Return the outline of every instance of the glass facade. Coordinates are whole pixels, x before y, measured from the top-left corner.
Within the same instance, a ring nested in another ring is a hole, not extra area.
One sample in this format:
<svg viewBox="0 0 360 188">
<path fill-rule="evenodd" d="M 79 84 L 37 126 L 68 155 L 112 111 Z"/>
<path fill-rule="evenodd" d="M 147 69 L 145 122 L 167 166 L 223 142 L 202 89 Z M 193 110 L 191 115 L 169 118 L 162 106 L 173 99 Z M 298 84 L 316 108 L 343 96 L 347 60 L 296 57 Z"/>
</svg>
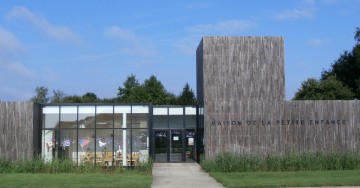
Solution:
<svg viewBox="0 0 360 188">
<path fill-rule="evenodd" d="M 47 161 L 51 161 L 56 158 L 64 158 L 69 159 L 79 164 L 86 163 L 94 164 L 104 166 L 136 166 L 148 160 L 149 154 L 149 132 L 150 124 L 149 105 L 66 105 L 62 106 L 46 105 L 42 109 L 42 157 Z"/>
<path fill-rule="evenodd" d="M 190 106 L 157 106 L 133 104 L 126 105 L 116 104 L 80 104 L 52 105 L 42 105 L 41 155 L 47 161 L 51 161 L 58 158 L 62 158 L 71 160 L 75 163 L 80 164 L 86 163 L 104 166 L 136 166 L 148 160 L 150 156 L 162 156 L 165 162 L 181 162 L 189 159 L 196 160 L 197 125 L 196 107 Z M 163 146 L 157 138 L 159 132 L 166 134 L 167 138 L 162 135 L 163 141 Z M 161 146 L 163 150 L 156 149 Z M 159 146 L 154 146 L 158 143 Z"/>
<path fill-rule="evenodd" d="M 154 144 L 153 148 L 155 160 L 157 162 L 190 162 L 195 161 L 198 159 L 196 143 L 197 143 L 196 129 L 197 121 L 197 108 L 193 106 L 154 106 L 153 109 L 153 132 L 152 130 Z"/>
</svg>

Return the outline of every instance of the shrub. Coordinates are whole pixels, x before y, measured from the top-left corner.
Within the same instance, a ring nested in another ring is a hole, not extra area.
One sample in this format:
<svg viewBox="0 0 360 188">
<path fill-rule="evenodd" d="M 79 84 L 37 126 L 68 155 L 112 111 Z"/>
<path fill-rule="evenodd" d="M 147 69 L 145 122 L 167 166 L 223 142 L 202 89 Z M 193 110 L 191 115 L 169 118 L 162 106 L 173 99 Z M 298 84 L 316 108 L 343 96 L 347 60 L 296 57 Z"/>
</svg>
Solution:
<svg viewBox="0 0 360 188">
<path fill-rule="evenodd" d="M 0 174 L 9 173 L 128 173 L 147 174 L 151 174 L 153 164 L 153 160 L 151 159 L 146 162 L 141 163 L 140 166 L 132 167 L 123 167 L 111 166 L 107 167 L 101 166 L 96 166 L 90 163 L 84 163 L 78 165 L 72 161 L 68 159 L 56 159 L 50 162 L 47 162 L 41 158 L 38 158 L 34 160 L 27 160 L 12 162 L 4 160 L 0 160 Z"/>
<path fill-rule="evenodd" d="M 218 155 L 212 159 L 205 159 L 203 155 L 201 158 L 201 165 L 204 170 L 208 172 L 249 172 L 264 171 L 268 172 L 279 171 L 304 171 L 327 170 L 351 170 L 360 169 L 360 156 L 359 152 L 328 153 L 316 152 L 318 153 L 310 153 L 298 154 L 291 152 L 284 155 L 269 155 L 263 156 L 248 154 L 241 154 L 223 153 Z"/>
</svg>

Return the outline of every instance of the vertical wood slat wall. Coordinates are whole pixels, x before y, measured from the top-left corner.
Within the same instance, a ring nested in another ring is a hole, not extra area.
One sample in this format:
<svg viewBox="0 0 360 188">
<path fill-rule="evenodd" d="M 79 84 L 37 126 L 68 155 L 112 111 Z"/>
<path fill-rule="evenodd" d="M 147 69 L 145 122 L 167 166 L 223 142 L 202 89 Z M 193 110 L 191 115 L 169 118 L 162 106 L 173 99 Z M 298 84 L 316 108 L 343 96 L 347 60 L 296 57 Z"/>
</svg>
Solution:
<svg viewBox="0 0 360 188">
<path fill-rule="evenodd" d="M 203 37 L 197 50 L 197 74 L 198 96 L 199 102 L 204 104 L 204 136 L 205 156 L 210 157 L 222 152 L 268 154 L 266 153 L 283 154 L 292 151 L 297 153 L 323 151 L 323 152 L 355 150 L 360 148 L 360 101 L 285 101 L 285 84 L 283 39 L 279 37 Z M 320 122 L 324 121 L 315 125 L 315 121 Z M 330 121 L 336 121 L 335 125 Z"/>
<path fill-rule="evenodd" d="M 0 105 L 0 160 L 6 160 L 13 161 L 29 159 L 29 160 L 33 159 L 34 147 L 34 136 L 39 136 L 34 134 L 34 103 L 30 102 L 1 102 Z"/>
</svg>

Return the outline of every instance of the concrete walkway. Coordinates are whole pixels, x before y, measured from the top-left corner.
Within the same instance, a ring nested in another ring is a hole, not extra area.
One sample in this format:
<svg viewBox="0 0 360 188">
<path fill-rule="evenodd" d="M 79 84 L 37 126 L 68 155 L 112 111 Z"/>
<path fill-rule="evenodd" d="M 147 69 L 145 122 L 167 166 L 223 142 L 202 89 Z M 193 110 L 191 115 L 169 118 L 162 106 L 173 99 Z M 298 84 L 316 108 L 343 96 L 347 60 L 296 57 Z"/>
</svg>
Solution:
<svg viewBox="0 0 360 188">
<path fill-rule="evenodd" d="M 155 163 L 152 171 L 153 179 L 152 188 L 182 188 L 184 187 L 189 188 L 193 187 L 194 188 L 202 187 L 211 188 L 223 188 L 223 186 L 201 169 L 200 165 L 197 163 Z"/>
</svg>

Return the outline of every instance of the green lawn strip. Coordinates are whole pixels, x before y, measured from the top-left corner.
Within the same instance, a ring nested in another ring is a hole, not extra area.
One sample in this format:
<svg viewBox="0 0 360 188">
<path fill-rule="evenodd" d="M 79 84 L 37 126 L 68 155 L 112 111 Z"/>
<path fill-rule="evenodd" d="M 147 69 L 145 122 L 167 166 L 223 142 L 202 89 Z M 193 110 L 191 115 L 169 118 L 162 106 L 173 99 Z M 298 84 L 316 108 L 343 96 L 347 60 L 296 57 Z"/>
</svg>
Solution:
<svg viewBox="0 0 360 188">
<path fill-rule="evenodd" d="M 210 173 L 211 176 L 228 188 L 237 187 L 292 187 L 315 186 L 360 186 L 360 170 L 345 170 L 343 171 L 310 171 L 288 172 L 261 172 L 239 173 Z"/>
<path fill-rule="evenodd" d="M 0 187 L 32 187 L 36 188 L 41 187 L 102 187 L 151 187 L 152 179 L 152 175 L 130 174 L 103 174 L 99 173 L 81 174 L 59 173 L 61 174 L 47 174 L 37 173 L 35 174 L 13 173 L 11 174 L 0 174 Z"/>
</svg>

